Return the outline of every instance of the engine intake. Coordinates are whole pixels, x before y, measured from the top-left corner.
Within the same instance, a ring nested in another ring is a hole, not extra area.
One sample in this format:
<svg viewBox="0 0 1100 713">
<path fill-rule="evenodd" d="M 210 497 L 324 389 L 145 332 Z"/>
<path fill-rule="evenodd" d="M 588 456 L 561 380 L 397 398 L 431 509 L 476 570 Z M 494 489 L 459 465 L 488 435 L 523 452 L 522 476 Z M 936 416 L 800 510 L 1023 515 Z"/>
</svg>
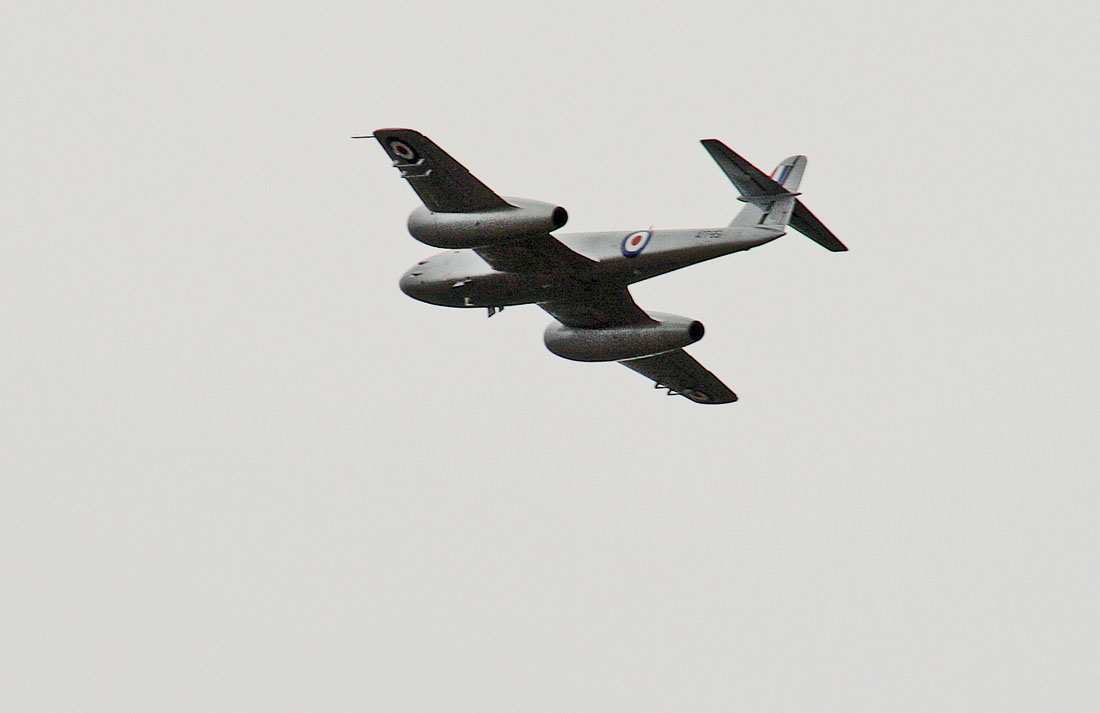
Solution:
<svg viewBox="0 0 1100 713">
<path fill-rule="evenodd" d="M 549 325 L 544 332 L 544 342 L 549 351 L 566 359 L 591 362 L 604 361 L 617 361 L 648 356 L 684 347 L 698 341 L 703 337 L 705 330 L 701 322 L 672 314 L 650 313 L 656 322 L 651 324 L 608 328 L 578 328 L 568 327 L 556 322 Z"/>
<path fill-rule="evenodd" d="M 407 220 L 408 231 L 416 239 L 430 246 L 447 249 L 462 249 L 482 247 L 497 241 L 529 235 L 549 232 L 565 226 L 569 215 L 563 207 L 528 199 L 506 198 L 510 206 L 495 210 L 467 213 L 451 213 L 433 212 L 422 206 L 412 212 Z"/>
</svg>

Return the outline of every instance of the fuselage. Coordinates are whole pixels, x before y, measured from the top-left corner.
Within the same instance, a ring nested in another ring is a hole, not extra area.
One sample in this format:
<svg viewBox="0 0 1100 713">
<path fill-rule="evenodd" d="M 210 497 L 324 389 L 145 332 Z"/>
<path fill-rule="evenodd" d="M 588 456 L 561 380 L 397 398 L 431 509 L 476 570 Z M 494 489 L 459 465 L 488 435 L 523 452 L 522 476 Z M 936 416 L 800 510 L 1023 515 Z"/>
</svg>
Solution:
<svg viewBox="0 0 1100 713">
<path fill-rule="evenodd" d="M 577 270 L 535 273 L 501 272 L 493 269 L 473 249 L 453 250 L 431 256 L 409 269 L 400 280 L 400 290 L 414 299 L 437 305 L 455 307 L 499 307 L 543 302 L 568 297 L 580 289 L 605 288 L 612 290 L 720 256 L 753 248 L 779 238 L 784 232 L 776 228 L 756 226 L 729 228 L 596 232 L 555 235 L 556 240 L 593 262 Z"/>
</svg>

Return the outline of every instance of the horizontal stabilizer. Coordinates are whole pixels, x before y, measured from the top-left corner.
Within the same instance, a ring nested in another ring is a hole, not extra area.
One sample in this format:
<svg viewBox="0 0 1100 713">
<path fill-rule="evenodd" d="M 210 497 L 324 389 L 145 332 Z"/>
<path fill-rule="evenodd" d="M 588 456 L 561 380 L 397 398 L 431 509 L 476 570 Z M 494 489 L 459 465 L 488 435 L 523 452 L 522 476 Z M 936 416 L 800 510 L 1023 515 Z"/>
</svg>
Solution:
<svg viewBox="0 0 1100 713">
<path fill-rule="evenodd" d="M 836 252 L 848 251 L 847 247 L 825 226 L 814 215 L 799 199 L 795 206 L 789 222 L 790 226 L 828 250 Z"/>
<path fill-rule="evenodd" d="M 750 200 L 757 197 L 774 196 L 790 193 L 784 187 L 716 139 L 705 139 L 700 142 L 745 199 Z"/>
</svg>

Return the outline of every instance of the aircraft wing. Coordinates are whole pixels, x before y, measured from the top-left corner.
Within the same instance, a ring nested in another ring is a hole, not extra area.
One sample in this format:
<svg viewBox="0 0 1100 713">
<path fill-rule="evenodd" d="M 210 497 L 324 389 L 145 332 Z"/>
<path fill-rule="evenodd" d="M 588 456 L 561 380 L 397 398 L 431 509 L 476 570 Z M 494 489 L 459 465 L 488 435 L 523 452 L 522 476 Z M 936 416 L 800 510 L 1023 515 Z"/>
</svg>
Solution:
<svg viewBox="0 0 1100 713">
<path fill-rule="evenodd" d="M 681 348 L 653 355 L 618 362 L 654 381 L 656 388 L 667 388 L 670 394 L 678 394 L 698 403 L 709 404 L 732 403 L 739 398 L 725 384 Z M 649 324 L 655 320 L 637 305 L 627 289 L 623 289 L 616 292 L 587 294 L 538 304 L 562 324 L 570 327 L 594 329 Z"/>
<path fill-rule="evenodd" d="M 513 206 L 475 177 L 461 164 L 427 137 L 412 129 L 393 128 L 376 130 L 373 134 L 429 211 L 444 213 L 475 213 Z M 498 271 L 531 273 L 571 271 L 593 266 L 595 262 L 571 250 L 548 233 L 525 236 L 474 250 L 493 268 Z"/>
<path fill-rule="evenodd" d="M 453 213 L 475 212 L 508 207 L 508 203 L 474 176 L 462 165 L 425 136 L 411 129 L 377 129 L 373 134 L 400 172 L 428 209 L 434 212 Z"/>
<path fill-rule="evenodd" d="M 658 354 L 619 362 L 625 366 L 653 380 L 656 388 L 668 388 L 670 394 L 678 394 L 698 403 L 711 404 L 731 403 L 737 401 L 738 397 L 712 373 L 706 369 L 682 348 Z"/>
</svg>

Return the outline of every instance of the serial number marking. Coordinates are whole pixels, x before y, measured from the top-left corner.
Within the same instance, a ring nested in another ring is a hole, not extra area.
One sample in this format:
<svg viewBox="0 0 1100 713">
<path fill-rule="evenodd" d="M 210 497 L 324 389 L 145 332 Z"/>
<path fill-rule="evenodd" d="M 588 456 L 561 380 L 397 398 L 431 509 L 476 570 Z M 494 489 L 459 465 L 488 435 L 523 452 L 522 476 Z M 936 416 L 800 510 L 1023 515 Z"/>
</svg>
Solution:
<svg viewBox="0 0 1100 713">
<path fill-rule="evenodd" d="M 723 231 L 719 230 L 705 230 L 701 231 L 698 231 L 695 236 L 698 239 L 717 239 L 721 237 Z"/>
</svg>

